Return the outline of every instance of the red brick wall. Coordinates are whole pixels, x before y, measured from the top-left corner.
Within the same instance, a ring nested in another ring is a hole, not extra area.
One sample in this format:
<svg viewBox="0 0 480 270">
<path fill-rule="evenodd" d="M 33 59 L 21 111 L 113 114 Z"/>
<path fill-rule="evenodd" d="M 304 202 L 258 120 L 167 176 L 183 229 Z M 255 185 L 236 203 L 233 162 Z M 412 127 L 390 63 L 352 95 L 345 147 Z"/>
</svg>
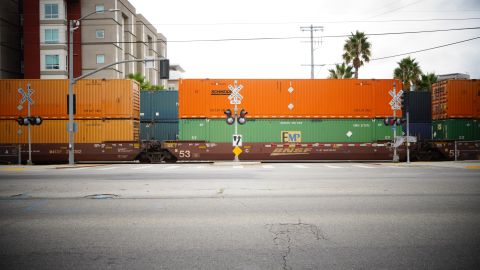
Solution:
<svg viewBox="0 0 480 270">
<path fill-rule="evenodd" d="M 40 41 L 39 22 L 40 24 L 39 0 L 23 0 L 24 24 L 23 29 L 24 51 L 24 79 L 40 79 Z"/>
<path fill-rule="evenodd" d="M 81 29 L 77 29 L 74 33 L 74 78 L 82 75 L 82 71 L 81 42 Z M 69 21 L 73 19 L 79 19 L 81 16 L 81 0 L 67 0 L 67 20 Z M 67 40 L 68 42 L 68 35 Z"/>
</svg>

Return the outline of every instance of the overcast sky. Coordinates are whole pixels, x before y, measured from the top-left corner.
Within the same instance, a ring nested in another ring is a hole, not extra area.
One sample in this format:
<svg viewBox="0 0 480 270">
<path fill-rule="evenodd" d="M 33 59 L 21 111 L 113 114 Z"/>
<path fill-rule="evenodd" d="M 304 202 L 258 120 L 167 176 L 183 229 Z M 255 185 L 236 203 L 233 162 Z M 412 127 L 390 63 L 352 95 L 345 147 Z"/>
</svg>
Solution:
<svg viewBox="0 0 480 270">
<path fill-rule="evenodd" d="M 301 32 L 301 27 L 322 26 L 323 30 L 314 33 L 315 48 L 314 52 L 315 64 L 324 66 L 315 67 L 315 78 L 326 78 L 333 63 L 341 63 L 345 36 L 357 30 L 370 34 L 390 33 L 480 27 L 480 0 L 377 0 L 326 1 L 320 0 L 243 0 L 239 1 L 217 0 L 179 0 L 173 1 L 129 0 L 136 8 L 138 13 L 142 14 L 168 39 L 168 57 L 172 64 L 180 64 L 186 71 L 183 78 L 310 78 L 310 65 L 310 32 Z M 471 78 L 480 78 L 480 38 L 474 40 L 428 51 L 410 54 L 420 65 L 423 72 L 433 72 L 437 74 L 460 73 L 470 74 Z M 480 37 L 480 29 L 393 35 L 369 35 L 368 39 L 372 45 L 372 59 L 384 57 L 426 49 L 473 38 Z M 372 60 L 359 69 L 359 78 L 392 78 L 394 69 L 405 55 L 381 60 Z M 236 41 L 227 39 L 254 39 L 245 41 Z M 195 40 L 224 40 L 204 42 Z M 261 39 L 263 38 L 283 38 L 281 39 Z"/>
</svg>

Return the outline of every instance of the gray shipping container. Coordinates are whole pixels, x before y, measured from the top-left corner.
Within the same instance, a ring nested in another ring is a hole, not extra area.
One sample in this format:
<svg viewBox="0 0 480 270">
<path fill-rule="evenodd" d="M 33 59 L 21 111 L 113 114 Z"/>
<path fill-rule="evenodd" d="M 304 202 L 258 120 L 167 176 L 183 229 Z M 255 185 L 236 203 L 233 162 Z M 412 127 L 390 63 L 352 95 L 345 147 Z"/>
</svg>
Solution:
<svg viewBox="0 0 480 270">
<path fill-rule="evenodd" d="M 405 104 L 403 114 L 405 118 L 406 116 L 405 109 L 408 105 L 409 115 L 409 119 L 410 123 L 432 123 L 432 103 L 431 92 L 409 91 L 405 93 L 404 100 Z"/>
<path fill-rule="evenodd" d="M 418 140 L 428 140 L 432 139 L 432 123 L 410 123 L 409 134 L 411 136 L 416 136 Z M 406 122 L 403 126 L 403 131 L 406 136 L 407 131 L 406 126 Z"/>
<path fill-rule="evenodd" d="M 156 140 L 160 141 L 171 140 L 177 140 L 179 131 L 178 126 L 178 121 L 173 121 L 169 122 L 140 122 L 140 134 L 141 140 Z"/>
<path fill-rule="evenodd" d="M 141 91 L 140 98 L 140 115 L 141 121 L 153 121 L 174 120 L 178 120 L 178 91 L 154 90 L 156 91 Z"/>
</svg>

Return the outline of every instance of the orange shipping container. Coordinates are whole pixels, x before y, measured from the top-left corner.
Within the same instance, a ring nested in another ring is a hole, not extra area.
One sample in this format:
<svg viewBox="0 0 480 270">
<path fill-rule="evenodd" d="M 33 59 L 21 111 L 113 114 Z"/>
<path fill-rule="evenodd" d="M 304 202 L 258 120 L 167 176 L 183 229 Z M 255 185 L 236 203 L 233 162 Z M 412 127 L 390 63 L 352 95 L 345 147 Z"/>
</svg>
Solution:
<svg viewBox="0 0 480 270">
<path fill-rule="evenodd" d="M 452 118 L 480 118 L 480 80 L 450 80 L 438 82 L 432 86 L 432 119 L 436 120 Z"/>
<path fill-rule="evenodd" d="M 111 141 L 139 141 L 139 120 L 130 120 L 122 119 L 120 120 L 76 120 L 78 127 L 78 131 L 75 135 L 75 143 L 99 143 Z M 63 143 L 68 144 L 68 139 L 67 126 L 68 120 L 44 120 L 42 124 L 37 126 L 31 126 L 31 143 Z M 28 143 L 28 126 L 19 126 L 15 120 L 0 120 L 0 144 L 15 144 L 20 142 L 23 143 Z M 17 132 L 20 128 L 22 131 L 19 137 Z"/>
<path fill-rule="evenodd" d="M 238 106 L 245 109 L 248 113 L 248 117 L 255 118 L 372 118 L 393 116 L 389 103 L 392 98 L 388 93 L 392 88 L 395 81 L 397 91 L 402 88 L 401 83 L 397 80 L 357 80 L 353 79 L 343 80 L 328 79 L 324 80 L 294 79 L 236 79 L 186 79 L 180 81 L 179 92 L 179 118 L 223 118 L 225 109 L 234 107 L 228 99 L 235 81 L 242 87 L 239 93 L 243 98 Z M 397 115 L 401 117 L 401 110 L 397 110 Z"/>
<path fill-rule="evenodd" d="M 75 118 L 80 119 L 98 118 L 102 119 L 107 118 L 116 118 L 139 119 L 140 108 L 139 87 L 138 83 L 131 80 L 80 80 L 74 86 L 74 90 L 76 101 L 76 109 Z M 7 119 L 27 115 L 27 102 L 25 102 L 19 107 L 20 101 L 22 98 L 20 91 L 28 92 L 28 85 L 33 91 L 31 98 L 35 103 L 31 106 L 31 115 L 37 115 L 47 119 L 68 119 L 67 105 L 68 91 L 68 80 L 34 80 L 26 79 L 24 80 L 0 80 L 0 118 Z"/>
</svg>

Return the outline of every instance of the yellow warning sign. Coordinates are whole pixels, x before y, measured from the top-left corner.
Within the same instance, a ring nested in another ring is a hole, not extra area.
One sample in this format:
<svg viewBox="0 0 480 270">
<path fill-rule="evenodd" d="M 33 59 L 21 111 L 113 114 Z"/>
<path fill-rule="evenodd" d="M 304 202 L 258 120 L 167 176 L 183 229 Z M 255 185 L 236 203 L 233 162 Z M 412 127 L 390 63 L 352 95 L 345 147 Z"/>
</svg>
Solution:
<svg viewBox="0 0 480 270">
<path fill-rule="evenodd" d="M 240 155 L 243 151 L 242 150 L 240 147 L 236 146 L 235 148 L 234 146 L 233 152 L 236 156 Z"/>
</svg>

